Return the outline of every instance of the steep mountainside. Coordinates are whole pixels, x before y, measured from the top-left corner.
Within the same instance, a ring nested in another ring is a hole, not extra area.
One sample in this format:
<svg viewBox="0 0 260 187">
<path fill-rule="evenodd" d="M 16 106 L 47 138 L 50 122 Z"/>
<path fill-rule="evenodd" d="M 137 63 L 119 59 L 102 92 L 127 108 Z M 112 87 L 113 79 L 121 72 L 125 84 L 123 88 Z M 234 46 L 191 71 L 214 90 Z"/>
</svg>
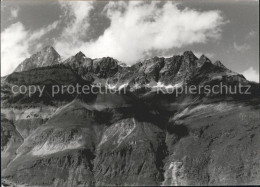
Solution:
<svg viewBox="0 0 260 187">
<path fill-rule="evenodd" d="M 152 186 L 169 185 L 233 185 L 250 184 L 255 185 L 260 183 L 260 143 L 259 84 L 248 81 L 244 76 L 231 71 L 218 61 L 213 64 L 204 54 L 198 59 L 190 50 L 181 54 L 169 58 L 157 57 L 138 62 L 129 67 L 110 57 L 106 57 L 98 59 L 90 59 L 80 52 L 61 63 L 53 65 L 53 61 L 49 59 L 42 64 L 34 60 L 34 66 L 25 65 L 23 71 L 13 73 L 3 78 L 1 84 L 1 140 L 2 184 L 7 185 L 46 186 L 71 186 L 148 185 Z M 240 85 L 249 86 L 251 94 L 244 95 L 240 93 L 233 94 L 229 92 L 223 94 L 187 93 L 175 94 L 185 86 L 194 86 L 217 85 L 221 83 L 228 86 Z M 87 85 L 92 86 L 97 83 L 101 83 L 103 90 L 106 85 L 112 92 L 105 93 L 99 92 L 84 94 L 70 93 L 66 90 L 62 93 L 52 96 L 52 86 Z M 31 95 L 12 92 L 12 85 L 36 85 L 46 88 L 41 97 L 37 91 Z M 173 89 L 171 93 L 163 93 L 168 89 Z M 162 88 L 160 92 L 156 92 L 155 88 Z M 126 88 L 126 92 L 121 92 L 122 88 Z"/>
<path fill-rule="evenodd" d="M 61 59 L 60 60 L 60 56 L 53 47 L 49 46 L 47 46 L 40 51 L 28 58 L 23 61 L 15 70 L 15 72 L 19 72 L 28 70 L 33 69 L 39 67 L 43 67 L 52 65 L 57 64 L 59 64 Z"/>
</svg>

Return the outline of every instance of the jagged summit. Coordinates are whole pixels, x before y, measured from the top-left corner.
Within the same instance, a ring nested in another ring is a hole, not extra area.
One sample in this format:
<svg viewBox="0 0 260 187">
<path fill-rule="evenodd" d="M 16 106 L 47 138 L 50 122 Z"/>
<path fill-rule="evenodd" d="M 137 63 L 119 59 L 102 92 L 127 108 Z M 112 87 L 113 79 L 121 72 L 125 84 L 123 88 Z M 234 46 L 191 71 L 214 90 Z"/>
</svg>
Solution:
<svg viewBox="0 0 260 187">
<path fill-rule="evenodd" d="M 53 53 L 57 53 L 57 51 L 52 47 L 54 46 L 48 45 L 44 47 L 44 49 L 43 47 L 41 51 L 44 51 L 52 53 L 53 51 Z"/>
<path fill-rule="evenodd" d="M 218 67 L 220 67 L 226 69 L 227 69 L 219 60 L 215 62 L 214 65 Z"/>
<path fill-rule="evenodd" d="M 195 54 L 191 51 L 189 50 L 190 51 L 185 51 L 183 52 L 183 56 L 191 57 L 196 58 L 197 58 Z"/>
<path fill-rule="evenodd" d="M 183 53 L 184 59 L 186 59 L 190 62 L 192 62 L 198 59 L 192 51 L 186 51 Z"/>
<path fill-rule="evenodd" d="M 92 76 L 100 78 L 107 78 L 112 76 L 116 73 L 118 72 L 119 65 L 119 61 L 111 57 L 106 57 L 94 59 L 89 58 L 85 56 L 85 54 L 80 51 L 75 55 L 67 59 L 63 62 L 63 64 L 68 65 L 75 71 L 83 78 L 85 79 L 86 77 L 89 78 L 89 76 Z"/>
<path fill-rule="evenodd" d="M 209 64 L 207 65 L 212 64 L 211 60 L 203 54 L 203 56 L 202 54 L 198 61 L 198 67 L 202 67 L 204 65 Z"/>
<path fill-rule="evenodd" d="M 169 58 L 159 57 L 156 56 L 152 58 L 147 59 L 140 61 L 132 66 L 132 69 L 139 68 L 147 72 L 152 72 L 158 75 L 152 75 L 158 78 L 162 76 L 160 76 L 158 71 L 162 70 L 164 72 L 175 70 L 171 73 L 177 73 L 179 69 L 179 74 L 187 74 L 183 72 L 194 72 L 198 68 L 202 67 L 205 63 L 208 64 L 212 64 L 210 60 L 204 55 L 203 55 L 198 59 L 195 54 L 191 51 L 186 51 L 181 55 L 175 55 Z M 119 61 L 111 57 L 106 57 L 93 59 L 89 58 L 81 51 L 76 54 L 66 59 L 61 63 L 69 65 L 78 70 L 81 69 L 80 72 L 86 73 L 92 70 L 96 73 L 100 71 L 101 69 L 108 72 L 112 69 L 113 73 L 112 74 L 116 73 L 117 70 L 121 68 L 126 68 L 129 66 L 121 66 Z M 52 46 L 48 45 L 38 52 L 34 54 L 30 57 L 24 60 L 15 70 L 15 72 L 25 71 L 39 67 L 49 66 L 60 63 L 61 59 L 58 53 Z M 213 65 L 227 69 L 219 60 Z M 155 68 L 157 73 L 152 69 Z M 82 71 L 82 68 L 87 70 Z"/>
<path fill-rule="evenodd" d="M 204 74 L 216 73 L 224 75 L 228 70 L 219 60 L 213 64 L 207 56 L 202 55 L 198 58 L 192 51 L 186 51 L 179 55 L 174 55 L 168 58 L 162 57 L 154 57 L 142 60 L 131 66 L 122 65 L 118 60 L 111 57 L 96 58 L 94 59 L 89 58 L 81 51 L 78 52 L 61 63 L 70 67 L 81 77 L 86 80 L 93 80 L 100 81 L 100 79 L 107 79 L 109 84 L 123 85 L 127 85 L 131 86 L 136 85 L 144 86 L 158 83 L 166 85 L 171 85 L 185 83 L 193 78 L 197 73 Z M 54 65 L 60 63 L 60 56 L 52 46 L 47 46 L 29 58 L 28 58 L 17 67 L 16 71 L 23 71 L 41 67 Z M 229 70 L 229 72 L 233 72 Z"/>
<path fill-rule="evenodd" d="M 18 66 L 14 71 L 15 72 L 19 72 L 28 70 L 40 67 L 50 66 L 52 65 L 59 64 L 61 59 L 60 56 L 56 50 L 51 46 L 46 46 L 41 50 L 30 57 L 26 59 L 20 64 Z"/>
<path fill-rule="evenodd" d="M 86 57 L 84 53 L 80 51 L 74 56 L 77 58 Z"/>
<path fill-rule="evenodd" d="M 62 62 L 63 64 L 70 63 L 73 61 L 84 61 L 84 59 L 89 59 L 91 58 L 87 58 L 85 54 L 83 52 L 79 51 L 79 52 L 72 56 L 68 58 L 64 61 Z"/>
</svg>

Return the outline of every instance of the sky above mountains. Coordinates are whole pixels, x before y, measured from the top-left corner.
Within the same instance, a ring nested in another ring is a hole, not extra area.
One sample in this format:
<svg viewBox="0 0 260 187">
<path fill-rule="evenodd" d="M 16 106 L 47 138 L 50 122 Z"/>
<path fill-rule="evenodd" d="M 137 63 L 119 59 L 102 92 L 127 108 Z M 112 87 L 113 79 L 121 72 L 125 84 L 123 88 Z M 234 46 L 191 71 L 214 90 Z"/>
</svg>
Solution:
<svg viewBox="0 0 260 187">
<path fill-rule="evenodd" d="M 1 1 L 1 76 L 11 73 L 20 62 L 45 46 L 52 45 L 59 53 L 65 59 L 81 51 L 91 58 L 110 56 L 129 64 L 135 63 L 139 60 L 156 56 L 172 56 L 191 49 L 198 57 L 203 53 L 213 61 L 220 60 L 230 69 L 239 73 L 243 73 L 249 80 L 258 81 L 259 73 L 259 1 L 251 0 L 208 1 L 204 0 L 185 0 L 183 1 L 168 1 L 164 2 L 154 1 L 150 2 L 134 1 L 113 1 L 109 2 L 83 1 L 60 2 L 56 1 L 35 2 L 31 1 Z"/>
</svg>

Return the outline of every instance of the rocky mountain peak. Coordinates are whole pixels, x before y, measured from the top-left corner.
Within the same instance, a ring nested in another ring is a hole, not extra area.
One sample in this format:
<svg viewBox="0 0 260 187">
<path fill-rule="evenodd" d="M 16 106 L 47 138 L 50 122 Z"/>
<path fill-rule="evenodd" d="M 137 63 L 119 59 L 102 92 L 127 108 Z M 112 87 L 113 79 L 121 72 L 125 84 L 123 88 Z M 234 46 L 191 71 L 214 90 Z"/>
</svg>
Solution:
<svg viewBox="0 0 260 187">
<path fill-rule="evenodd" d="M 49 66 L 57 64 L 61 63 L 60 62 L 60 56 L 56 50 L 51 46 L 46 46 L 41 50 L 34 54 L 30 57 L 26 59 L 21 63 L 18 66 L 15 70 L 15 72 L 25 71 L 36 68 L 41 67 Z"/>
<path fill-rule="evenodd" d="M 118 66 L 119 61 L 111 57 L 102 57 L 104 58 L 94 59 L 93 62 L 93 73 L 97 75 L 100 78 L 106 78 L 111 76 L 117 73 L 119 65 Z"/>
<path fill-rule="evenodd" d="M 215 62 L 214 65 L 218 67 L 220 67 L 226 69 L 227 69 L 219 60 Z"/>
<path fill-rule="evenodd" d="M 83 57 L 83 58 L 86 57 L 85 54 L 80 51 L 74 56 L 79 59 Z"/>
<path fill-rule="evenodd" d="M 84 53 L 80 51 L 79 52 L 65 60 L 65 61 L 62 62 L 65 64 L 71 64 L 69 65 L 77 63 L 78 65 L 82 65 L 81 64 L 85 62 L 83 61 L 94 61 L 91 59 L 86 57 Z"/>
<path fill-rule="evenodd" d="M 200 59 L 209 60 L 210 61 L 207 56 L 206 57 L 203 53 L 200 58 Z"/>
<path fill-rule="evenodd" d="M 101 79 L 108 79 L 109 84 L 126 85 L 137 85 L 144 86 L 153 83 L 160 83 L 166 85 L 172 85 L 186 82 L 192 79 L 195 75 L 202 74 L 208 75 L 211 73 L 218 71 L 219 73 L 228 72 L 226 67 L 219 61 L 218 61 L 213 64 L 207 56 L 201 55 L 198 59 L 192 51 L 186 51 L 181 55 L 174 55 L 168 58 L 160 57 L 155 56 L 155 57 L 140 61 L 130 67 L 123 65 L 117 60 L 111 57 L 106 57 L 93 59 L 86 57 L 83 52 L 79 51 L 78 53 L 62 62 L 65 66 L 70 66 L 76 74 L 77 73 L 83 80 L 96 79 L 99 81 Z M 59 55 L 52 46 L 47 46 L 40 51 L 24 61 L 17 69 L 17 71 L 23 71 L 40 67 L 53 65 L 59 62 Z"/>
<path fill-rule="evenodd" d="M 118 66 L 119 61 L 111 57 L 102 57 L 104 58 L 94 59 L 93 62 L 94 66 L 100 66 L 110 68 L 114 68 L 112 67 Z"/>
<path fill-rule="evenodd" d="M 201 67 L 205 64 L 212 64 L 212 63 L 208 57 L 203 54 L 203 56 L 202 54 L 198 61 L 198 67 Z"/>
<path fill-rule="evenodd" d="M 58 53 L 52 46 L 48 45 L 43 48 L 42 49 L 40 52 L 44 52 L 51 53 L 58 54 Z"/>
<path fill-rule="evenodd" d="M 42 63 L 48 63 L 47 60 L 56 60 L 60 61 L 60 56 L 59 54 L 53 47 L 48 45 L 48 46 L 45 47 L 41 50 L 37 52 L 35 52 L 37 53 L 31 56 L 35 56 L 39 58 L 44 58 L 45 56 L 45 60 L 42 61 Z M 49 62 L 52 63 L 52 62 L 53 61 Z M 51 63 L 50 65 L 52 65 Z"/>
<path fill-rule="evenodd" d="M 185 59 L 189 59 L 191 61 L 197 60 L 198 59 L 194 54 L 192 51 L 185 51 L 183 54 L 183 55 Z"/>
</svg>

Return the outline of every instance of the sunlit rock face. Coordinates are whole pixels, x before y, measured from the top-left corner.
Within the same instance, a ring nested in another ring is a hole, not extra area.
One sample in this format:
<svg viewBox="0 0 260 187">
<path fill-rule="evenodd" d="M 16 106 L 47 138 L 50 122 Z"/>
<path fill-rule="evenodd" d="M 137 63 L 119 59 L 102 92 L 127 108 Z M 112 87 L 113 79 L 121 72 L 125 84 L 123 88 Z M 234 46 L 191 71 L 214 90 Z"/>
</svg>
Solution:
<svg viewBox="0 0 260 187">
<path fill-rule="evenodd" d="M 14 72 L 18 72 L 25 71 L 36 68 L 41 67 L 50 66 L 55 64 L 59 64 L 61 61 L 60 55 L 57 52 L 53 47 L 49 46 L 47 46 L 40 51 L 30 57 L 26 59 L 16 68 Z"/>
</svg>

